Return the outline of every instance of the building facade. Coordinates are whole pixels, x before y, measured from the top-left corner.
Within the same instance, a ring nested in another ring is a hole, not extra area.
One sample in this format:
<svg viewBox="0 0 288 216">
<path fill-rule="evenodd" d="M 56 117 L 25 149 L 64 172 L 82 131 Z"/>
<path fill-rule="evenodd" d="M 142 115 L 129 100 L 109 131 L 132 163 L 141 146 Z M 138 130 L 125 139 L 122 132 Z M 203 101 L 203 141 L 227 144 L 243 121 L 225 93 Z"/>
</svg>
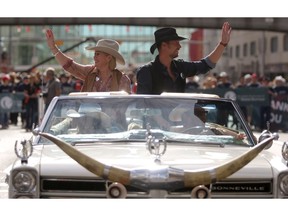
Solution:
<svg viewBox="0 0 288 216">
<path fill-rule="evenodd" d="M 125 57 L 127 64 L 132 64 L 136 66 L 146 63 L 154 59 L 157 52 L 153 55 L 150 52 L 150 47 L 154 42 L 154 31 L 158 28 L 153 26 L 83 25 L 63 26 L 0 26 L 0 38 L 1 68 L 5 69 L 5 65 L 12 65 L 15 71 L 23 71 L 40 62 L 52 57 L 51 51 L 47 48 L 45 33 L 45 29 L 49 27 L 53 29 L 56 39 L 62 41 L 61 50 L 68 50 L 67 53 L 76 61 L 85 64 L 93 62 L 93 53 L 85 50 L 85 47 L 101 38 L 109 38 L 117 40 L 121 44 L 120 51 Z M 268 76 L 272 78 L 278 75 L 283 75 L 287 80 L 288 62 L 288 34 L 284 33 L 261 31 L 246 31 L 232 30 L 231 40 L 218 64 L 212 72 L 217 74 L 223 71 L 229 72 L 232 80 L 238 80 L 243 74 L 252 73 L 256 73 L 260 76 Z M 186 28 L 177 28 L 178 34 L 189 39 L 181 42 L 182 48 L 179 54 L 179 58 L 197 60 L 209 54 L 219 42 L 221 35 L 221 30 L 213 30 Z M 53 58 L 39 66 L 40 71 L 51 65 L 60 70 L 62 70 Z M 86 38 L 94 38 L 84 43 L 80 43 Z"/>
<path fill-rule="evenodd" d="M 12 64 L 15 71 L 24 71 L 30 68 L 34 65 L 40 62 L 44 62 L 39 68 L 40 69 L 52 66 L 60 70 L 61 68 L 53 58 L 45 63 L 45 60 L 52 57 L 52 53 L 48 48 L 46 43 L 45 28 L 52 28 L 55 36 L 59 43 L 59 48 L 63 51 L 69 50 L 66 53 L 76 61 L 84 64 L 93 63 L 93 52 L 86 51 L 85 47 L 95 43 L 101 38 L 107 38 L 117 40 L 120 44 L 120 51 L 126 60 L 127 64 L 132 64 L 137 66 L 148 62 L 154 59 L 157 52 L 153 55 L 150 52 L 150 47 L 154 42 L 154 32 L 157 28 L 153 26 L 128 26 L 106 25 L 76 25 L 71 26 L 65 25 L 67 26 L 0 26 L 0 54 L 4 53 L 7 57 L 5 61 L 1 59 L 1 63 Z M 180 28 L 178 34 L 188 38 L 193 30 L 194 29 L 189 28 Z M 188 53 L 189 53 L 188 48 L 185 43 L 178 56 L 185 59 L 189 58 Z M 83 43 L 80 41 L 86 41 Z"/>
<path fill-rule="evenodd" d="M 288 80 L 288 34 L 286 33 L 259 31 L 246 31 L 232 30 L 231 39 L 229 44 L 227 47 L 223 57 L 219 62 L 215 70 L 216 72 L 227 71 L 233 80 L 238 80 L 241 75 L 255 73 L 259 76 L 267 76 L 271 79 L 280 74 Z M 221 31 L 211 30 L 205 30 L 204 39 L 208 44 L 210 43 L 216 45 L 219 41 Z M 207 45 L 204 49 L 208 52 L 212 48 Z"/>
</svg>

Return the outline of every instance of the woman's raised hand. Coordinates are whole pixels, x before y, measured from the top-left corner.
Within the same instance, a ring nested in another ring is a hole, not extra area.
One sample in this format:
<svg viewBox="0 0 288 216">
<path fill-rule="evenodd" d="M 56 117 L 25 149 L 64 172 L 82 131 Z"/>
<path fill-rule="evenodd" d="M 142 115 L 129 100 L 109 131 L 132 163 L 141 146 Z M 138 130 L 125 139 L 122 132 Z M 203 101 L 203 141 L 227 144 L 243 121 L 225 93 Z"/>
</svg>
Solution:
<svg viewBox="0 0 288 216">
<path fill-rule="evenodd" d="M 47 44 L 51 51 L 56 50 L 54 49 L 58 49 L 57 48 L 55 44 L 54 35 L 52 30 L 51 29 L 47 29 L 46 32 L 46 34 Z"/>
</svg>

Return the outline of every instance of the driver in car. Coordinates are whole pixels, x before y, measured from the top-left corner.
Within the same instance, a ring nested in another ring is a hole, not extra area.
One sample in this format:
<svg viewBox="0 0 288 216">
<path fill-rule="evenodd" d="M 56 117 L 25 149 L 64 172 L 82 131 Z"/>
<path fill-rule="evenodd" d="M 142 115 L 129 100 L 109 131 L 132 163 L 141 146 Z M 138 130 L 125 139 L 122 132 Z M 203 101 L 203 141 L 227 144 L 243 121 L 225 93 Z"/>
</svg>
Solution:
<svg viewBox="0 0 288 216">
<path fill-rule="evenodd" d="M 228 128 L 215 123 L 207 122 L 207 111 L 199 105 L 195 104 L 194 107 L 194 115 L 191 111 L 191 105 L 185 105 L 181 104 L 171 111 L 169 117 L 171 121 L 180 121 L 182 125 L 174 127 L 171 129 L 178 132 L 195 134 L 226 135 L 230 135 L 234 137 L 239 140 L 241 140 L 245 138 L 245 134 Z"/>
</svg>

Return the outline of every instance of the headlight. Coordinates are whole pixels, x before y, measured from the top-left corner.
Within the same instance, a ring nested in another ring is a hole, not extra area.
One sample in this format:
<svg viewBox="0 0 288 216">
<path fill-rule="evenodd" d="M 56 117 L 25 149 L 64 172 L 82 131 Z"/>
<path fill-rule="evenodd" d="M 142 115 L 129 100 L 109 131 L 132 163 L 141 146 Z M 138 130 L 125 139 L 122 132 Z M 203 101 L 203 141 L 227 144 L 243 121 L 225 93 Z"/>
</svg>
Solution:
<svg viewBox="0 0 288 216">
<path fill-rule="evenodd" d="M 110 198 L 126 198 L 127 194 L 127 191 L 124 185 L 123 185 L 119 183 L 115 182 L 110 185 L 109 186 L 107 189 L 107 197 Z"/>
<path fill-rule="evenodd" d="M 210 198 L 211 196 L 211 192 L 207 187 L 203 185 L 199 185 L 199 186 L 194 187 L 191 192 L 191 198 L 203 199 Z"/>
<path fill-rule="evenodd" d="M 29 192 L 34 189 L 36 184 L 36 180 L 35 176 L 31 173 L 26 171 L 20 171 L 16 174 L 15 174 L 12 180 L 12 183 L 15 189 L 19 192 Z"/>
<path fill-rule="evenodd" d="M 279 186 L 280 190 L 283 194 L 284 195 L 288 195 L 288 174 L 286 173 L 284 173 L 280 175 L 279 178 Z"/>
</svg>

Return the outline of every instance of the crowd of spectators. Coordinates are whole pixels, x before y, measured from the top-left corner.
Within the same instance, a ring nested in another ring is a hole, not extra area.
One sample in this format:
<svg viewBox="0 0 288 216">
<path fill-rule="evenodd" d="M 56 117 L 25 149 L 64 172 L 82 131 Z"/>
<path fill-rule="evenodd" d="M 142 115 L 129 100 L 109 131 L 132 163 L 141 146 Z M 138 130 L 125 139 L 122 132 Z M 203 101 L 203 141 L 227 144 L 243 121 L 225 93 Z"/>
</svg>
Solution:
<svg viewBox="0 0 288 216">
<path fill-rule="evenodd" d="M 0 94 L 4 93 L 23 92 L 24 96 L 22 104 L 22 112 L 18 113 L 0 113 L 0 121 L 1 129 L 8 129 L 10 124 L 15 125 L 21 125 L 21 127 L 27 131 L 31 131 L 33 125 L 37 123 L 39 117 L 38 108 L 38 98 L 42 95 L 46 85 L 43 71 L 36 71 L 29 73 L 17 72 L 3 73 L 0 76 Z M 186 88 L 187 92 L 193 92 L 194 89 L 232 88 L 232 89 L 250 87 L 256 88 L 263 87 L 268 87 L 270 96 L 271 97 L 283 98 L 288 96 L 288 87 L 285 79 L 282 75 L 275 76 L 272 80 L 268 77 L 262 77 L 254 73 L 242 75 L 237 82 L 233 83 L 227 73 L 224 71 L 216 74 L 210 73 L 202 77 L 195 76 L 187 78 Z M 80 92 L 83 82 L 77 79 L 76 79 L 68 73 L 63 71 L 56 74 L 56 77 L 61 81 L 61 94 L 66 95 L 72 92 Z M 131 64 L 128 69 L 125 71 L 131 80 L 131 94 L 136 93 L 137 84 L 135 70 Z M 266 107 L 261 107 L 261 120 L 262 122 L 260 126 L 262 130 L 266 122 L 270 117 L 271 106 Z M 246 117 L 249 124 L 253 126 L 253 121 L 251 113 L 251 107 L 241 107 Z"/>
<path fill-rule="evenodd" d="M 49 80 L 45 75 L 45 71 L 34 71 L 29 73 L 23 72 L 16 72 L 12 71 L 14 72 L 0 73 L 0 93 L 23 93 L 24 97 L 22 104 L 22 111 L 18 113 L 14 113 L 0 112 L 0 129 L 8 129 L 10 125 L 19 125 L 28 132 L 32 130 L 33 126 L 38 123 L 39 119 L 39 98 L 43 97 L 45 102 L 45 97 L 44 97 L 48 90 L 47 88 Z M 61 85 L 61 95 L 67 95 L 71 92 L 78 92 L 81 90 L 83 83 L 81 80 L 77 79 L 70 74 L 64 71 L 60 71 L 55 73 L 55 78 L 60 81 Z M 132 65 L 129 65 L 125 71 L 129 77 L 131 81 L 131 93 L 136 93 L 136 84 L 135 86 L 136 79 L 133 72 L 134 69 Z M 51 101 L 51 97 L 49 101 Z"/>
<path fill-rule="evenodd" d="M 268 90 L 268 94 L 269 100 L 274 99 L 281 101 L 288 99 L 288 86 L 285 78 L 281 75 L 277 75 L 272 78 L 265 76 L 259 76 L 255 73 L 247 73 L 240 77 L 239 81 L 233 83 L 227 73 L 223 71 L 218 74 L 213 74 L 211 72 L 208 76 L 204 77 L 202 82 L 199 82 L 200 78 L 196 76 L 187 79 L 187 83 L 186 88 L 187 92 L 193 92 L 193 89 L 198 89 L 229 88 L 233 89 L 246 88 L 257 88 L 266 87 Z M 240 106 L 245 116 L 247 121 L 253 129 L 263 130 L 267 128 L 267 122 L 270 121 L 271 115 L 271 106 L 253 107 L 252 104 L 247 106 Z M 255 108 L 259 108 L 259 122 L 256 123 L 253 117 L 253 111 Z"/>
<path fill-rule="evenodd" d="M 1 129 L 8 129 L 10 124 L 14 125 L 18 125 L 20 123 L 21 127 L 27 131 L 31 131 L 34 124 L 37 124 L 39 116 L 39 97 L 42 96 L 43 90 L 45 89 L 46 83 L 43 73 L 41 75 L 40 70 L 32 73 L 20 73 L 12 72 L 5 74 L 1 74 L 0 87 L 0 93 L 23 93 L 24 97 L 22 103 L 22 111 L 19 113 L 9 113 L 1 112 L 0 117 L 0 121 Z M 68 87 L 70 92 L 74 91 L 78 91 L 81 87 L 81 83 L 80 83 L 72 77 L 65 74 L 61 74 L 61 77 L 65 76 L 65 79 L 61 78 L 62 82 L 60 87 L 63 88 L 63 93 L 69 93 L 67 89 Z"/>
</svg>

